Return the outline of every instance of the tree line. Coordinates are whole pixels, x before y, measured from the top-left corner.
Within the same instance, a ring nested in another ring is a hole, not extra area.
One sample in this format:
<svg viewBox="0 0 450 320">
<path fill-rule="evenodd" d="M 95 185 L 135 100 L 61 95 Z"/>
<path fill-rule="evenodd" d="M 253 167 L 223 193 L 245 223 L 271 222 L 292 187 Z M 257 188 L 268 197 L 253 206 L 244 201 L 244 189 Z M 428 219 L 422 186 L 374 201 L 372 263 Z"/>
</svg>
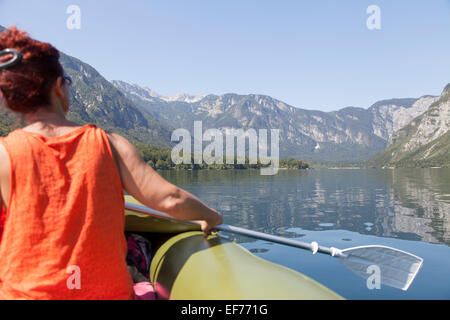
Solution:
<svg viewBox="0 0 450 320">
<path fill-rule="evenodd" d="M 223 159 L 223 164 L 207 164 L 203 162 L 200 164 L 194 164 L 194 153 L 191 153 L 191 164 L 176 164 L 171 161 L 171 149 L 168 149 L 150 145 L 138 143 L 134 143 L 135 147 L 145 162 L 155 169 L 160 170 L 190 170 L 213 169 L 217 170 L 240 169 L 259 169 L 268 165 L 263 164 L 258 160 L 256 164 L 250 164 L 247 156 L 244 164 L 237 163 L 237 157 L 234 157 L 233 164 L 227 164 L 225 156 Z M 292 158 L 288 158 L 286 159 L 280 159 L 279 164 L 279 168 L 296 169 L 307 169 L 310 167 L 309 163 Z"/>
</svg>

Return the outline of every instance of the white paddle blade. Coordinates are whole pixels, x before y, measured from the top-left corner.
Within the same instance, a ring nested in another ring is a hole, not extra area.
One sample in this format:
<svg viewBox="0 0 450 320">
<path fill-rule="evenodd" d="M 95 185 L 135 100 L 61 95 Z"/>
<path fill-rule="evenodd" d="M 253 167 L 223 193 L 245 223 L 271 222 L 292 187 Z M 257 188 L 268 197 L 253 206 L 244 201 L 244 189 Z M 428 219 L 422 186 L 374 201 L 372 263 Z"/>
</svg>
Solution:
<svg viewBox="0 0 450 320">
<path fill-rule="evenodd" d="M 355 274 L 367 280 L 367 285 L 372 288 L 378 284 L 381 284 L 400 289 L 406 291 L 412 283 L 423 263 L 423 259 L 419 257 L 404 251 L 384 246 L 371 245 L 369 246 L 362 246 L 341 250 L 342 255 L 339 255 L 340 261 Z"/>
</svg>

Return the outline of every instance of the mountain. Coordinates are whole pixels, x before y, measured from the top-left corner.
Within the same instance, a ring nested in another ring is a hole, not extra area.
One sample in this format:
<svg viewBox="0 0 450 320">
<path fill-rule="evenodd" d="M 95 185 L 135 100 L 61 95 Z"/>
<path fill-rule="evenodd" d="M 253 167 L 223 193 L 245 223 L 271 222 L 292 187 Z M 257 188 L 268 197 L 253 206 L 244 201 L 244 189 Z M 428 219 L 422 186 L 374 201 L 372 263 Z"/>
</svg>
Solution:
<svg viewBox="0 0 450 320">
<path fill-rule="evenodd" d="M 424 96 L 418 99 L 400 99 L 384 100 L 376 103 L 368 109 L 372 114 L 373 118 L 373 122 L 372 127 L 376 135 L 387 141 L 391 139 L 393 134 L 411 122 L 415 118 L 425 112 L 431 104 L 438 100 L 439 97 L 429 96 Z"/>
<path fill-rule="evenodd" d="M 252 94 L 240 95 L 231 93 L 222 95 L 196 95 L 182 94 L 166 97 L 146 88 L 121 81 L 108 82 L 92 67 L 77 59 L 61 53 L 61 62 L 66 71 L 73 79 L 71 108 L 68 115 L 69 119 L 82 123 L 94 123 L 106 129 L 115 131 L 136 142 L 168 147 L 173 145 L 170 140 L 171 132 L 176 128 L 186 128 L 192 132 L 194 121 L 199 120 L 203 121 L 203 129 L 214 128 L 222 129 L 225 134 L 237 129 L 280 129 L 280 156 L 320 162 L 363 161 L 404 139 L 405 131 L 414 131 L 411 120 L 428 117 L 430 107 L 441 101 L 443 97 L 424 96 L 420 98 L 393 99 L 380 101 L 367 108 L 348 107 L 332 112 L 325 112 L 296 108 L 269 96 Z M 434 141 L 427 141 L 433 146 L 427 146 L 423 143 L 417 145 L 418 138 L 414 141 L 418 154 L 427 153 L 426 157 L 433 156 L 437 160 L 448 145 L 446 134 L 439 134 Z M 6 135 L 13 127 L 15 117 L 0 110 L 0 135 Z M 386 155 L 380 155 L 384 162 L 390 161 Z"/>
<path fill-rule="evenodd" d="M 393 135 L 387 148 L 382 152 L 370 159 L 369 164 L 376 166 L 399 167 L 409 166 L 413 167 L 420 166 L 450 166 L 450 84 L 445 87 L 439 98 L 431 104 L 427 110 Z"/>
<path fill-rule="evenodd" d="M 91 66 L 73 57 L 71 57 L 61 52 L 60 61 L 66 73 L 72 77 L 73 83 L 70 89 L 72 98 L 70 110 L 68 114 L 68 119 L 82 124 L 93 123 L 106 130 L 111 130 L 120 134 L 133 141 L 167 147 L 171 144 L 170 139 L 172 128 L 160 122 L 148 114 L 143 114 L 133 102 L 124 96 L 124 94 L 104 78 Z M 6 113 L 3 111 L 0 115 L 0 134 L 4 135 L 11 130 L 15 118 L 10 112 Z M 2 27 L 0 31 L 4 31 Z"/>
<path fill-rule="evenodd" d="M 129 94 L 138 96 L 142 98 L 142 99 L 146 99 L 152 101 L 156 99 L 159 100 L 163 100 L 161 95 L 154 91 L 148 88 L 129 84 L 123 81 L 111 81 L 112 84 L 122 91 L 124 91 L 128 93 Z"/>
<path fill-rule="evenodd" d="M 113 80 L 112 83 L 118 88 L 123 91 L 129 92 L 131 94 L 139 96 L 143 98 L 143 99 L 147 99 L 152 100 L 156 98 L 163 101 L 170 102 L 180 102 L 193 103 L 199 101 L 205 97 L 205 95 L 195 95 L 184 93 L 180 93 L 167 97 L 161 95 L 150 89 L 146 87 L 142 87 L 138 85 L 134 84 L 129 84 L 123 81 Z"/>
<path fill-rule="evenodd" d="M 201 95 L 201 94 L 194 95 L 183 93 L 177 93 L 179 94 L 175 94 L 169 97 L 162 97 L 163 100 L 168 101 L 177 101 L 182 102 L 193 103 L 199 101 L 205 97 L 205 95 Z"/>
<path fill-rule="evenodd" d="M 149 114 L 175 128 L 186 128 L 192 132 L 194 120 L 202 120 L 204 128 L 219 128 L 225 132 L 239 128 L 246 130 L 250 128 L 259 129 L 280 129 L 280 151 L 282 157 L 294 157 L 312 161 L 355 161 L 366 160 L 386 147 L 393 133 L 406 125 L 414 118 L 427 110 L 427 109 L 438 97 L 425 96 L 418 99 L 413 98 L 384 100 L 376 103 L 367 109 L 351 107 L 332 112 L 313 111 L 294 107 L 268 96 L 251 94 L 247 95 L 227 94 L 221 96 L 209 95 L 198 101 L 192 103 L 173 101 L 169 102 L 161 99 L 158 94 L 148 94 L 152 90 L 135 85 L 131 85 L 121 81 L 111 82 L 139 107 L 143 113 Z"/>
</svg>

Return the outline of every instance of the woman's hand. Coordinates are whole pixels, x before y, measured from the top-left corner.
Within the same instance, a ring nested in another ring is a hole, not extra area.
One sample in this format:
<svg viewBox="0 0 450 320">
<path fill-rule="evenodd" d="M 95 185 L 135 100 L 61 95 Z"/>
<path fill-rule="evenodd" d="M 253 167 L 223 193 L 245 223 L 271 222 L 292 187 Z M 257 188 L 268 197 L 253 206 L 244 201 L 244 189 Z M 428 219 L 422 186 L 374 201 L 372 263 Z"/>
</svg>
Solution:
<svg viewBox="0 0 450 320">
<path fill-rule="evenodd" d="M 223 223 L 223 219 L 220 213 L 213 209 L 211 209 L 210 208 L 211 212 L 207 220 L 200 220 L 194 221 L 200 224 L 201 228 L 205 235 L 206 236 L 210 235 L 213 232 L 215 232 L 214 227 Z"/>
</svg>

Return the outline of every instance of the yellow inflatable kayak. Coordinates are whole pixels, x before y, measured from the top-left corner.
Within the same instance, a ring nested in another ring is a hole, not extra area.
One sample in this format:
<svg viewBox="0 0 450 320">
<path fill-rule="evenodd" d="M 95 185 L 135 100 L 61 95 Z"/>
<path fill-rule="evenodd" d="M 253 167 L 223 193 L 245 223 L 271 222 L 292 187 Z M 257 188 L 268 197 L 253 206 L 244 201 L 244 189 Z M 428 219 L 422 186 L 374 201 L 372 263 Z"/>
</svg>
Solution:
<svg viewBox="0 0 450 320">
<path fill-rule="evenodd" d="M 168 218 L 151 216 L 128 209 L 126 213 L 126 231 L 138 233 L 150 240 L 154 249 L 150 272 L 150 278 L 158 299 L 191 300 L 256 300 L 260 299 L 279 300 L 318 299 L 343 299 L 339 295 L 312 279 L 300 273 L 280 265 L 262 259 L 254 255 L 238 244 L 217 236 L 211 236 L 206 239 L 198 227 Z M 133 198 L 126 196 L 126 203 L 140 204 Z"/>
</svg>

